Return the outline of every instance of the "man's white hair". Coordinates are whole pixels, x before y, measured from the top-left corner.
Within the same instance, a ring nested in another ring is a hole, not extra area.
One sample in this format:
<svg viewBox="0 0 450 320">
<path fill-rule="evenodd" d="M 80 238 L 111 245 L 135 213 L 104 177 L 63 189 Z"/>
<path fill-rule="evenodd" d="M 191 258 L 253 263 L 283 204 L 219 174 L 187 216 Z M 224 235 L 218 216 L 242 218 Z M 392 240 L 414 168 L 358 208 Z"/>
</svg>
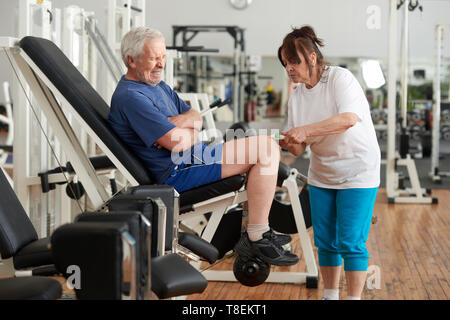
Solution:
<svg viewBox="0 0 450 320">
<path fill-rule="evenodd" d="M 121 42 L 121 53 L 122 59 L 128 69 L 129 67 L 127 60 L 127 56 L 130 56 L 134 59 L 139 59 L 139 58 L 143 52 L 143 47 L 146 41 L 151 41 L 157 39 L 161 39 L 165 41 L 163 36 L 161 32 L 155 29 L 147 27 L 135 27 L 125 34 Z"/>
</svg>

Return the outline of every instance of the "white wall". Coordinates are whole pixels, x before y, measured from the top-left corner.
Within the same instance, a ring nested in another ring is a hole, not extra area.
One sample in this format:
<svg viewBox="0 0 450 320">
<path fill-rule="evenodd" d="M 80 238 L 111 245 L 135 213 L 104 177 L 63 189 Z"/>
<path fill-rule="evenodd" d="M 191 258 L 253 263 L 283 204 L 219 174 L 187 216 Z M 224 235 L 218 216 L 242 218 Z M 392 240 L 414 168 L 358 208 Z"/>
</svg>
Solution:
<svg viewBox="0 0 450 320">
<path fill-rule="evenodd" d="M 254 0 L 248 8 L 242 11 L 232 8 L 228 0 L 147 0 L 147 24 L 161 30 L 165 35 L 168 44 L 172 44 L 172 25 L 236 25 L 245 29 L 247 54 L 259 54 L 265 56 L 275 56 L 284 35 L 290 31 L 292 26 L 312 25 L 320 38 L 324 39 L 326 45 L 323 51 L 326 57 L 386 57 L 388 50 L 388 0 Z M 434 27 L 437 22 L 450 21 L 450 0 L 426 0 L 422 1 L 423 14 L 417 10 L 410 14 L 410 55 L 412 62 L 415 59 L 432 61 L 434 54 Z M 52 0 L 53 6 L 61 9 L 72 4 L 82 7 L 86 10 L 95 12 L 101 28 L 106 33 L 106 14 L 107 0 Z M 212 33 L 201 33 L 190 43 L 194 45 L 202 45 L 208 48 L 218 48 L 221 55 L 231 55 L 233 48 L 232 38 L 226 34 Z M 0 36 L 15 35 L 17 28 L 17 1 L 0 0 Z M 380 29 L 370 31 L 365 24 L 369 16 L 366 10 L 371 4 L 380 7 Z M 11 79 L 11 71 L 3 54 L 0 54 L 0 81 Z M 447 34 L 444 45 L 444 55 L 450 57 L 450 37 Z"/>
<path fill-rule="evenodd" d="M 172 25 L 194 24 L 225 25 L 237 25 L 246 29 L 247 52 L 251 54 L 275 55 L 284 35 L 291 30 L 291 26 L 312 25 L 319 36 L 325 40 L 324 53 L 329 56 L 363 57 L 382 57 L 387 56 L 388 32 L 388 0 L 254 0 L 248 8 L 242 11 L 234 9 L 229 5 L 228 0 L 166 0 L 162 1 L 149 1 L 147 9 L 147 23 L 161 30 L 170 42 L 172 38 Z M 436 1 L 423 1 L 423 15 L 416 9 L 410 16 L 411 45 L 410 50 L 412 57 L 433 56 L 433 34 L 434 26 L 437 22 L 446 21 L 450 22 L 450 1 L 444 0 Z M 231 54 L 232 46 L 226 35 L 210 34 L 204 34 L 196 36 L 192 43 L 220 49 L 221 52 Z M 380 30 L 369 30 L 365 24 L 369 16 L 366 11 L 371 4 L 380 7 L 381 21 Z"/>
<path fill-rule="evenodd" d="M 388 18 L 388 0 L 254 0 L 246 10 L 237 10 L 231 7 L 228 0 L 147 0 L 147 24 L 161 30 L 165 35 L 168 43 L 172 42 L 172 25 L 236 25 L 246 29 L 247 52 L 251 54 L 274 55 L 284 35 L 290 31 L 291 26 L 312 25 L 319 36 L 325 40 L 326 46 L 323 52 L 330 56 L 364 56 L 382 57 L 387 55 Z M 450 0 L 421 0 L 424 9 L 422 15 L 417 9 L 410 15 L 411 49 L 411 56 L 423 57 L 432 55 L 434 26 L 437 22 L 450 21 Z M 89 11 L 95 11 L 101 26 L 106 27 L 106 12 L 107 0 L 52 0 L 53 6 L 59 8 L 73 4 L 78 5 Z M 0 36 L 15 33 L 17 1 L 0 0 Z M 219 48 L 222 54 L 232 54 L 232 38 L 224 34 L 199 34 L 192 42 L 214 48 Z M 373 4 L 381 9 L 381 22 L 379 30 L 369 30 L 365 24 L 370 15 L 365 11 Z"/>
</svg>

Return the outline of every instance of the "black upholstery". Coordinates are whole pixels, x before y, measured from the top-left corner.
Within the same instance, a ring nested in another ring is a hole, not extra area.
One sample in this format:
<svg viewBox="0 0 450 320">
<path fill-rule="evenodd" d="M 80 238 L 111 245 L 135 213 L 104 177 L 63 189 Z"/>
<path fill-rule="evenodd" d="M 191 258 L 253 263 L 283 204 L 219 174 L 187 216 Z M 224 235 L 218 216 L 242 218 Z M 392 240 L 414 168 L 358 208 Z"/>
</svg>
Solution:
<svg viewBox="0 0 450 320">
<path fill-rule="evenodd" d="M 10 185 L 2 170 L 0 170 L 0 242 L 0 254 L 4 260 L 5 259 L 12 257 L 22 248 L 28 244 L 39 239 L 35 229 L 22 206 L 16 195 Z"/>
<path fill-rule="evenodd" d="M 197 203 L 231 192 L 239 190 L 243 185 L 245 181 L 245 176 L 239 175 L 233 176 L 219 181 L 186 191 L 180 194 L 180 211 L 183 211 L 182 208 L 189 205 Z"/>
<path fill-rule="evenodd" d="M 122 281 L 123 267 L 122 260 L 123 256 L 122 247 L 122 233 L 128 230 L 126 223 L 110 222 L 78 222 L 63 225 L 56 229 L 51 236 L 52 252 L 56 268 L 67 278 L 71 275 L 69 266 L 78 266 L 81 274 L 80 281 L 80 288 L 75 288 L 75 292 L 78 299 L 101 299 L 120 300 L 123 289 Z"/>
<path fill-rule="evenodd" d="M 214 263 L 217 259 L 219 255 L 218 250 L 207 241 L 194 235 L 186 233 L 180 232 L 178 236 L 178 243 L 183 246 L 189 249 L 194 253 L 201 256 L 207 260 L 210 264 Z"/>
<path fill-rule="evenodd" d="M 158 231 L 158 216 L 157 218 L 158 207 L 152 198 L 146 195 L 122 194 L 118 194 L 113 199 L 108 202 L 108 207 L 109 211 L 117 211 L 132 210 L 139 211 L 152 223 L 151 255 L 156 257 L 157 253 Z M 173 224 L 167 222 L 166 226 L 170 228 L 168 232 L 167 228 L 166 229 L 166 250 L 172 250 Z M 172 196 L 173 198 L 173 191 Z"/>
<path fill-rule="evenodd" d="M 279 166 L 277 181 L 277 185 L 278 187 L 282 187 L 283 182 L 289 177 L 290 173 L 290 167 L 287 165 L 281 162 L 280 161 Z"/>
<path fill-rule="evenodd" d="M 17 278 L 10 278 L 0 279 L 0 300 L 54 300 L 60 298 L 62 294 L 62 286 L 57 280 L 44 277 L 21 277 Z"/>
<path fill-rule="evenodd" d="M 207 285 L 207 281 L 202 274 L 177 254 L 170 254 L 153 258 L 152 257 L 151 266 L 151 280 L 153 292 L 161 299 L 165 299 L 171 297 L 203 292 Z"/>
<path fill-rule="evenodd" d="M 159 185 L 155 184 L 153 185 L 144 185 L 132 187 L 121 195 L 117 195 L 108 205 L 109 210 L 134 210 L 138 210 L 142 212 L 152 224 L 152 252 L 155 253 L 156 251 L 158 229 L 158 218 L 156 214 L 157 206 L 154 206 L 155 210 L 151 213 L 146 211 L 144 206 L 146 198 L 152 201 L 160 197 L 167 209 L 166 222 L 166 233 L 165 237 L 166 245 L 166 250 L 172 250 L 173 233 L 174 205 L 175 198 L 174 193 L 174 187 L 167 185 Z"/>
<path fill-rule="evenodd" d="M 38 236 L 35 229 L 21 204 L 5 176 L 3 171 L 0 170 L 0 254 L 4 260 L 13 257 L 14 267 L 18 269 L 47 265 L 53 263 L 48 244 L 49 240 L 45 238 L 38 240 Z"/>
<path fill-rule="evenodd" d="M 137 292 L 136 292 L 138 299 L 144 298 L 144 294 L 143 289 L 147 281 L 147 274 L 149 258 L 148 255 L 148 250 L 146 242 L 146 230 L 143 229 L 142 216 L 141 212 L 137 211 L 111 211 L 107 213 L 101 212 L 84 212 L 76 217 L 75 222 L 125 222 L 128 227 L 128 231 L 136 241 L 136 260 L 140 262 L 136 264 L 136 274 L 139 279 L 141 285 L 136 288 Z"/>
<path fill-rule="evenodd" d="M 114 164 L 112 162 L 108 157 L 104 155 L 102 155 L 98 156 L 90 157 L 89 159 L 92 165 L 95 170 L 103 169 L 111 169 L 115 168 Z M 67 161 L 66 166 L 66 168 L 67 172 L 72 173 L 75 171 L 71 163 Z"/>
<path fill-rule="evenodd" d="M 109 111 L 109 107 L 102 98 L 58 47 L 52 42 L 46 39 L 28 36 L 20 40 L 20 46 L 68 101 L 90 127 L 93 128 L 98 136 L 140 184 L 151 184 L 152 181 L 148 171 L 137 156 L 135 156 L 110 127 L 107 120 Z"/>
<path fill-rule="evenodd" d="M 32 242 L 17 252 L 13 259 L 15 269 L 22 269 L 30 267 L 41 266 L 53 263 L 50 246 L 50 238 L 43 238 Z"/>
</svg>

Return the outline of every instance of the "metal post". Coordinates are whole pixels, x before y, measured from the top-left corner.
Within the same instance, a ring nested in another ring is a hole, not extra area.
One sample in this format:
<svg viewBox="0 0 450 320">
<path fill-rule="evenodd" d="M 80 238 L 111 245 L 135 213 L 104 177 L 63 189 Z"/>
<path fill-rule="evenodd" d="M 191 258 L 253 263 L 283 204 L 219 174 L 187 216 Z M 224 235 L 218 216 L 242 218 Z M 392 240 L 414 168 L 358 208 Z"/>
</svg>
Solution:
<svg viewBox="0 0 450 320">
<path fill-rule="evenodd" d="M 441 50 L 443 34 L 443 25 L 436 25 L 435 30 L 435 74 L 433 86 L 434 86 L 433 93 L 434 91 L 434 101 L 432 109 L 433 120 L 432 133 L 432 143 L 431 166 L 431 170 L 430 174 L 433 181 L 440 181 L 439 171 L 439 143 L 440 133 L 439 129 L 440 125 L 441 100 L 440 79 L 441 69 L 440 71 L 441 59 Z"/>
<path fill-rule="evenodd" d="M 401 106 L 402 128 L 407 128 L 407 116 L 408 84 L 408 39 L 409 35 L 408 31 L 409 29 L 408 20 L 409 12 L 408 5 L 405 1 L 404 6 L 404 17 L 402 49 L 402 79 L 401 83 L 402 87 Z"/>
<path fill-rule="evenodd" d="M 395 191 L 396 187 L 397 175 L 395 172 L 395 144 L 396 112 L 396 88 L 397 66 L 397 57 L 396 53 L 397 39 L 397 0 L 390 0 L 389 34 L 389 48 L 388 71 L 388 113 L 387 128 L 388 134 L 386 168 L 386 186 L 388 198 L 395 197 Z"/>
</svg>

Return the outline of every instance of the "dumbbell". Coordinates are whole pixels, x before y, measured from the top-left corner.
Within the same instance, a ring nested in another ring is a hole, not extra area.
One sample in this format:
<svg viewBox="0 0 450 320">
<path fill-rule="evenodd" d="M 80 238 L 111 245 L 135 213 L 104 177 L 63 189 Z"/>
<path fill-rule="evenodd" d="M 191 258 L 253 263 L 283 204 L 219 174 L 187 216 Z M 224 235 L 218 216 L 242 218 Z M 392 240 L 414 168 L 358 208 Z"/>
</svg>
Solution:
<svg viewBox="0 0 450 320">
<path fill-rule="evenodd" d="M 440 132 L 441 130 L 441 136 L 444 140 L 449 141 L 450 141 L 450 126 L 442 126 Z"/>
<path fill-rule="evenodd" d="M 372 109 L 371 111 L 371 115 L 373 122 L 378 122 L 381 118 L 380 110 L 377 107 L 376 109 Z"/>
<path fill-rule="evenodd" d="M 412 125 L 409 130 L 411 134 L 412 139 L 418 141 L 421 139 L 421 133 L 422 133 L 424 128 L 422 126 L 418 125 Z"/>
<path fill-rule="evenodd" d="M 441 112 L 441 120 L 443 120 L 445 122 L 450 122 L 450 110 L 445 110 Z"/>
</svg>

